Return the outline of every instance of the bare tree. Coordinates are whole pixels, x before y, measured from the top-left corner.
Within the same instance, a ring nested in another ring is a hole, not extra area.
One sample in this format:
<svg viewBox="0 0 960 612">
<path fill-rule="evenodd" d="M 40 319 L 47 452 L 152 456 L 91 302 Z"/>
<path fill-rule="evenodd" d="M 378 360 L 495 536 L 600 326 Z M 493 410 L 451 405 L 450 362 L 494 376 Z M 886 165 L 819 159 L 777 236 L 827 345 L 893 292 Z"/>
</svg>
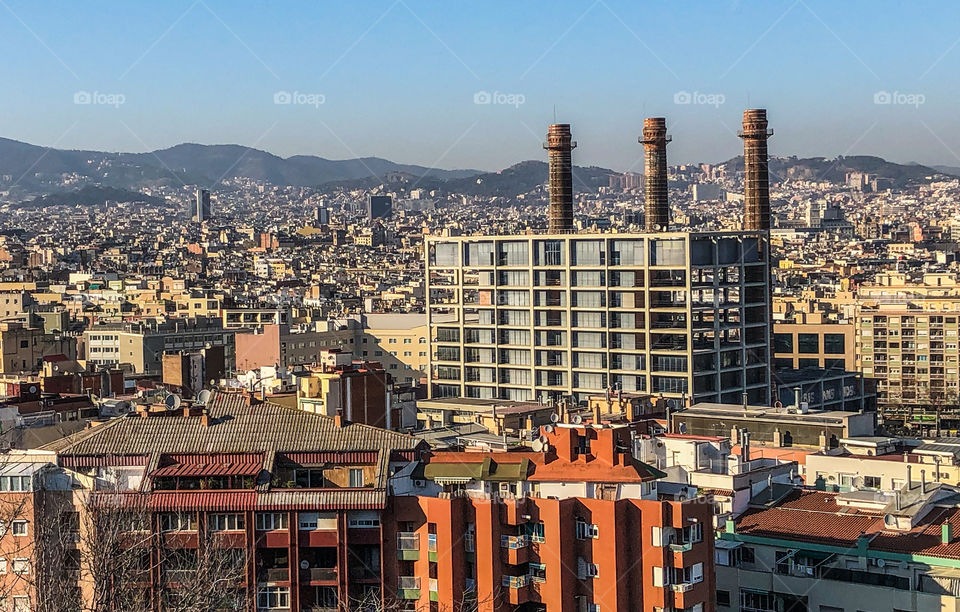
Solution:
<svg viewBox="0 0 960 612">
<path fill-rule="evenodd" d="M 16 459 L 8 452 L 0 456 L 0 477 L 3 481 L 3 485 L 0 489 L 0 556 L 3 560 L 2 574 L 0 584 L 0 600 L 8 601 L 17 596 L 34 597 L 32 569 L 28 562 L 24 568 L 22 560 L 33 558 L 38 520 L 35 515 L 38 494 L 34 489 L 33 476 L 21 474 L 16 468 Z"/>
<path fill-rule="evenodd" d="M 160 598 L 161 609 L 182 612 L 214 612 L 247 609 L 248 596 L 244 586 L 247 564 L 245 548 L 231 547 L 228 537 L 202 528 L 199 533 L 197 548 L 173 548 L 161 546 L 159 553 L 164 571 Z"/>
<path fill-rule="evenodd" d="M 154 538 L 150 523 L 149 496 L 143 493 L 114 490 L 102 491 L 81 490 L 63 496 L 51 491 L 44 495 L 44 505 L 36 552 L 38 607 L 39 612 L 110 612 L 150 609 L 150 585 L 154 567 L 153 558 Z"/>
</svg>

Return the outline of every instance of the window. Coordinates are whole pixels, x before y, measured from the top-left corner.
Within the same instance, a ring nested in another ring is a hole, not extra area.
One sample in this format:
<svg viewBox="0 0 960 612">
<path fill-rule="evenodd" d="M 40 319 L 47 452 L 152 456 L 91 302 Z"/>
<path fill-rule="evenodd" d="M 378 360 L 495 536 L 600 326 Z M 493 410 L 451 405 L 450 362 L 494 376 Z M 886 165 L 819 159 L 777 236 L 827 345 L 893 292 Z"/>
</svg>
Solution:
<svg viewBox="0 0 960 612">
<path fill-rule="evenodd" d="M 195 531 L 197 528 L 197 520 L 196 515 L 189 513 L 166 512 L 159 515 L 159 522 L 161 531 L 165 532 L 172 531 Z"/>
<path fill-rule="evenodd" d="M 798 352 L 806 354 L 816 354 L 820 352 L 819 345 L 819 337 L 817 334 L 801 333 L 798 336 Z"/>
<path fill-rule="evenodd" d="M 740 558 L 741 562 L 751 564 L 755 563 L 755 552 L 753 548 L 745 546 L 740 548 Z"/>
<path fill-rule="evenodd" d="M 335 530 L 337 527 L 337 515 L 333 512 L 304 512 L 299 514 L 298 518 L 300 530 Z"/>
<path fill-rule="evenodd" d="M 578 518 L 576 522 L 576 535 L 577 539 L 597 539 L 599 536 L 599 530 L 597 525 L 586 523 L 582 518 Z"/>
<path fill-rule="evenodd" d="M 717 606 L 730 607 L 731 605 L 731 600 L 730 591 L 722 590 L 717 590 L 716 593 Z"/>
<path fill-rule="evenodd" d="M 13 596 L 13 612 L 30 612 L 30 601 L 29 596 Z"/>
<path fill-rule="evenodd" d="M 824 354 L 843 354 L 845 351 L 845 338 L 843 334 L 824 334 Z"/>
<path fill-rule="evenodd" d="M 290 607 L 290 592 L 289 587 L 262 587 L 258 589 L 257 600 L 257 606 L 260 610 L 283 609 Z"/>
<path fill-rule="evenodd" d="M 282 530 L 288 529 L 288 518 L 286 513 L 257 513 L 256 518 L 256 529 L 259 531 Z"/>
<path fill-rule="evenodd" d="M 219 513 L 208 515 L 208 526 L 209 530 L 214 532 L 219 531 L 242 531 L 245 527 L 245 522 L 244 515 L 239 513 Z"/>
<path fill-rule="evenodd" d="M 12 534 L 15 536 L 28 536 L 28 525 L 27 521 L 23 520 L 16 520 L 12 522 Z"/>
<path fill-rule="evenodd" d="M 793 353 L 793 335 L 789 333 L 776 333 L 774 335 L 775 353 Z"/>
<path fill-rule="evenodd" d="M 349 487 L 354 488 L 360 488 L 364 486 L 364 477 L 363 470 L 359 468 L 349 468 Z"/>
<path fill-rule="evenodd" d="M 873 489 L 879 489 L 881 486 L 881 478 L 877 476 L 864 476 L 863 480 L 863 484 L 864 488 Z"/>
<path fill-rule="evenodd" d="M 580 579 L 595 578 L 598 576 L 599 572 L 598 564 L 586 562 L 581 558 L 578 558 L 578 576 Z"/>
<path fill-rule="evenodd" d="M 380 526 L 380 517 L 374 512 L 357 512 L 349 514 L 348 518 L 348 527 L 353 528 L 376 528 Z"/>
<path fill-rule="evenodd" d="M 682 239 L 660 239 L 651 241 L 650 261 L 650 265 L 660 266 L 671 265 L 676 265 L 681 266 L 685 264 L 685 241 Z"/>
<path fill-rule="evenodd" d="M 294 470 L 295 481 L 297 488 L 325 488 L 325 482 L 323 470 L 319 468 L 304 468 Z"/>
<path fill-rule="evenodd" d="M 10 491 L 12 492 L 31 491 L 31 476 L 0 476 L 0 491 Z"/>
<path fill-rule="evenodd" d="M 13 560 L 12 569 L 13 573 L 22 575 L 29 574 L 30 568 L 30 563 L 29 559 L 23 558 L 17 558 Z"/>
</svg>

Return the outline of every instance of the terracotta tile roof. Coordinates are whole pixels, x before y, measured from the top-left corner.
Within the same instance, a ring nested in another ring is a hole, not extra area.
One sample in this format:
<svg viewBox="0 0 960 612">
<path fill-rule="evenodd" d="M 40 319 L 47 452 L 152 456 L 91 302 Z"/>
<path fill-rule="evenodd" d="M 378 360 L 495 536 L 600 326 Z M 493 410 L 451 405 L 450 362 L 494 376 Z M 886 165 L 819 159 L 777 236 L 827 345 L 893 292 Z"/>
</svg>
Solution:
<svg viewBox="0 0 960 612">
<path fill-rule="evenodd" d="M 357 423 L 338 426 L 333 418 L 267 403 L 251 406 L 244 395 L 217 392 L 208 406 L 211 424 L 206 427 L 200 417 L 164 416 L 118 418 L 47 446 L 46 450 L 56 451 L 61 465 L 115 465 L 132 463 L 145 466 L 145 473 L 155 476 L 259 475 L 259 483 L 255 491 L 153 491 L 149 497 L 156 508 L 203 509 L 303 508 L 308 509 L 371 509 L 384 507 L 390 459 L 414 461 L 427 446 L 425 442 L 411 436 Z M 368 463 L 376 466 L 375 487 L 309 491 L 271 491 L 270 478 L 277 454 L 295 459 Z M 151 479 L 144 479 L 144 490 L 149 491 Z"/>
<path fill-rule="evenodd" d="M 784 539 L 807 543 L 823 544 L 855 548 L 861 532 L 870 538 L 869 549 L 894 553 L 960 559 L 960 537 L 946 545 L 941 542 L 943 523 L 949 523 L 956 534 L 960 534 L 960 507 L 935 507 L 911 531 L 898 531 L 884 530 L 882 512 L 851 508 L 835 504 L 839 494 L 797 489 L 775 507 L 749 510 L 737 520 L 736 531 L 741 534 Z"/>
<path fill-rule="evenodd" d="M 433 453 L 429 460 L 431 464 L 453 463 L 468 464 L 478 464 L 488 460 L 501 464 L 520 463 L 527 461 L 531 466 L 525 480 L 533 482 L 590 482 L 613 483 L 634 483 L 648 481 L 663 477 L 663 473 L 648 465 L 626 456 L 626 464 L 614 465 L 598 460 L 586 461 L 582 460 L 564 461 L 553 455 L 540 452 L 526 452 L 520 451 L 493 453 L 455 452 L 440 452 Z"/>
<path fill-rule="evenodd" d="M 422 443 L 412 436 L 352 422 L 338 428 L 333 418 L 266 403 L 250 407 L 245 395 L 230 393 L 216 393 L 208 408 L 213 424 L 204 427 L 200 417 L 162 416 L 145 418 L 137 417 L 116 418 L 106 424 L 92 428 L 73 438 L 44 447 L 64 455 L 76 455 L 178 453 L 235 453 L 293 451 L 377 451 L 383 448 L 409 451 Z"/>
</svg>

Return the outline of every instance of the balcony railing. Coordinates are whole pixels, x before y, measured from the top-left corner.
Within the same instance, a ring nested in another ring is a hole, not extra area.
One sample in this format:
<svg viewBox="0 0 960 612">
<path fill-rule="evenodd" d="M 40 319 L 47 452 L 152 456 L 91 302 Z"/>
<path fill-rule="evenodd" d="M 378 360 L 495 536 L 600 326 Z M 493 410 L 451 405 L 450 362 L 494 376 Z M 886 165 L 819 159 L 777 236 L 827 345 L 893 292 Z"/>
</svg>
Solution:
<svg viewBox="0 0 960 612">
<path fill-rule="evenodd" d="M 412 532 L 399 532 L 397 536 L 397 546 L 398 550 L 411 551 L 419 551 L 419 534 Z"/>
<path fill-rule="evenodd" d="M 306 569 L 301 569 L 300 574 L 302 580 L 313 581 L 332 581 L 337 579 L 337 572 L 336 568 L 308 568 Z"/>
<path fill-rule="evenodd" d="M 401 590 L 416 590 L 420 589 L 421 582 L 419 577 L 409 576 L 401 576 L 398 580 L 398 588 Z"/>
<path fill-rule="evenodd" d="M 281 568 L 266 568 L 263 572 L 264 579 L 268 582 L 274 582 L 289 581 L 289 569 L 285 567 Z"/>
<path fill-rule="evenodd" d="M 524 535 L 515 536 L 507 535 L 501 535 L 501 547 L 508 549 L 519 549 L 527 547 L 530 542 L 528 536 Z"/>
<path fill-rule="evenodd" d="M 526 575 L 514 576 L 504 575 L 502 578 L 502 586 L 512 589 L 519 589 L 528 586 L 531 582 L 531 575 Z"/>
<path fill-rule="evenodd" d="M 694 585 L 691 583 L 679 583 L 677 584 L 672 584 L 671 587 L 672 591 L 680 593 L 684 593 L 692 590 Z"/>
</svg>

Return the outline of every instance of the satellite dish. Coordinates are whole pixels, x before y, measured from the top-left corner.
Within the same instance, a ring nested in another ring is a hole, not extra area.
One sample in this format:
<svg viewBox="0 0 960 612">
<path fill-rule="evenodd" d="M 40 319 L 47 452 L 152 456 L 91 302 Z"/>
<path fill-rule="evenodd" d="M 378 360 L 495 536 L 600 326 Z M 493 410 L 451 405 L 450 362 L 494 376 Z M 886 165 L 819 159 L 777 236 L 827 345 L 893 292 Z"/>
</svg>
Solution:
<svg viewBox="0 0 960 612">
<path fill-rule="evenodd" d="M 31 385 L 29 388 L 29 392 L 34 395 L 37 391 L 37 387 L 35 385 Z"/>
<path fill-rule="evenodd" d="M 880 558 L 881 559 L 877 559 L 876 563 L 878 567 L 883 568 L 885 565 L 886 564 L 884 559 Z"/>
<path fill-rule="evenodd" d="M 531 445 L 533 451 L 538 452 L 542 452 L 543 450 L 543 443 L 538 439 L 533 441 Z"/>
<path fill-rule="evenodd" d="M 542 452 L 546 453 L 550 451 L 551 448 L 549 444 L 544 444 L 542 450 Z"/>
<path fill-rule="evenodd" d="M 685 423 L 681 422 L 678 429 L 680 434 L 686 434 L 687 430 L 687 427 Z"/>
<path fill-rule="evenodd" d="M 208 404 L 212 396 L 212 392 L 204 388 L 199 394 L 197 398 L 198 402 L 204 405 Z"/>
<path fill-rule="evenodd" d="M 545 436 L 541 436 L 540 435 L 539 440 L 541 443 L 541 444 L 545 444 L 548 442 L 548 438 Z"/>
<path fill-rule="evenodd" d="M 573 416 L 572 421 L 575 424 L 581 424 L 583 419 L 580 415 L 577 415 Z"/>
<path fill-rule="evenodd" d="M 556 423 L 559 421 L 559 417 L 556 413 L 552 413 L 550 416 L 550 420 L 552 423 Z"/>
<path fill-rule="evenodd" d="M 164 403 L 169 410 L 175 410 L 179 408 L 181 404 L 181 399 L 178 395 L 172 394 L 165 397 Z"/>
<path fill-rule="evenodd" d="M 303 570 L 309 569 L 309 562 L 306 560 L 302 560 L 300 563 L 300 564 L 301 569 L 305 569 Z"/>
<path fill-rule="evenodd" d="M 546 425 L 544 426 L 543 427 L 543 431 L 547 432 L 545 433 L 550 433 L 552 432 L 554 428 L 553 425 Z"/>
</svg>

